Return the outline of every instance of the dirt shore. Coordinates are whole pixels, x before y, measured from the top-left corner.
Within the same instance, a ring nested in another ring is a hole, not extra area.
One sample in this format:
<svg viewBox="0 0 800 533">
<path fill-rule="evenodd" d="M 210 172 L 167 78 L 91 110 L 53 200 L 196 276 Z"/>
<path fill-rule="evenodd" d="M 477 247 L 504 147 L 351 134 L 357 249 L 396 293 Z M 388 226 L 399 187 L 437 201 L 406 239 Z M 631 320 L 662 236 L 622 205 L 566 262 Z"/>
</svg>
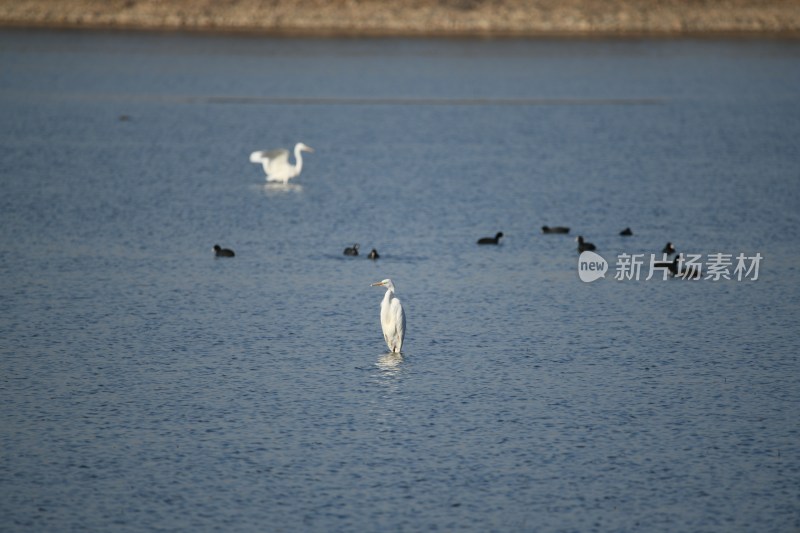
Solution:
<svg viewBox="0 0 800 533">
<path fill-rule="evenodd" d="M 681 35 L 747 35 L 800 37 L 800 1 L 796 0 L 397 0 L 4 0 L 0 0 L 0 27 L 43 27 L 109 29 L 131 29 L 257 32 L 267 34 L 330 35 L 430 35 L 475 36 L 511 35 L 526 36 L 581 35 L 623 36 L 630 35 L 674 36 Z"/>
</svg>

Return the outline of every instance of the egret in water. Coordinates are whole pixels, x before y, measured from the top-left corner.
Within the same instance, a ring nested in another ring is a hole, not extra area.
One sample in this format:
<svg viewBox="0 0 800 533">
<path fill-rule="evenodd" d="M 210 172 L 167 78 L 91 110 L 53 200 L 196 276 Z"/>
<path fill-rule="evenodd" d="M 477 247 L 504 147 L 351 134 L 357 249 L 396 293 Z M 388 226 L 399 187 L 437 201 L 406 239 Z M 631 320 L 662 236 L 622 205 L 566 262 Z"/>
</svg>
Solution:
<svg viewBox="0 0 800 533">
<path fill-rule="evenodd" d="M 285 186 L 289 180 L 297 176 L 301 173 L 303 165 L 302 151 L 313 152 L 313 149 L 299 141 L 294 148 L 294 153 L 296 164 L 293 165 L 289 163 L 289 151 L 286 149 L 279 149 L 268 151 L 256 151 L 250 154 L 250 162 L 262 164 L 266 177 L 267 182 L 282 182 Z"/>
<path fill-rule="evenodd" d="M 372 286 L 383 286 L 387 289 L 381 304 L 381 310 L 380 315 L 383 334 L 388 347 L 392 353 L 400 353 L 404 338 L 406 324 L 406 320 L 404 311 L 400 301 L 395 295 L 395 289 L 391 279 L 385 279 L 380 282 L 373 283 Z"/>
<path fill-rule="evenodd" d="M 215 253 L 215 257 L 235 257 L 235 254 L 233 250 L 226 248 L 222 248 L 220 245 L 216 244 L 212 247 Z"/>
<path fill-rule="evenodd" d="M 490 244 L 491 245 L 495 245 L 499 244 L 499 240 L 503 237 L 503 232 L 498 232 L 495 237 L 486 237 L 480 238 L 477 242 L 477 244 L 482 245 Z"/>
</svg>

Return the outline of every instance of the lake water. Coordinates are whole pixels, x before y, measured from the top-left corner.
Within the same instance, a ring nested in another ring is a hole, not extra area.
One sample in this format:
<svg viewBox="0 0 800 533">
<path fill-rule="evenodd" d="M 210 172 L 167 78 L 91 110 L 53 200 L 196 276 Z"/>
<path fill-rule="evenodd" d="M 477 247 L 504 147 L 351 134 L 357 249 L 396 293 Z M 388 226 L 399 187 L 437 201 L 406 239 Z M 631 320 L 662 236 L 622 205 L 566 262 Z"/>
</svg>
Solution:
<svg viewBox="0 0 800 533">
<path fill-rule="evenodd" d="M 797 531 L 800 527 L 800 250 L 800 42 L 774 40 L 299 40 L 230 36 L 1 31 L 0 41 L 0 531 Z M 686 253 L 762 256 L 757 280 L 744 280 L 614 280 L 619 254 L 657 254 L 669 240 Z M 315 148 L 289 187 L 266 187 L 262 169 L 247 160 L 251 151 L 292 145 L 299 140 Z M 402 357 L 388 357 L 378 318 L 383 289 L 369 284 L 391 277 L 409 320 Z M 577 234 L 584 235 L 610 263 L 606 278 L 586 284 L 578 279 Z M 501 246 L 478 247 L 475 240 L 501 230 Z M 541 225 L 570 225 L 568 236 L 540 234 Z M 234 259 L 214 259 L 215 242 L 237 251 Z M 358 242 L 363 255 L 345 258 L 341 250 Z M 364 257 L 373 246 L 382 256 L 376 263 Z M 617 235 L 629 225 L 634 237 Z"/>
</svg>

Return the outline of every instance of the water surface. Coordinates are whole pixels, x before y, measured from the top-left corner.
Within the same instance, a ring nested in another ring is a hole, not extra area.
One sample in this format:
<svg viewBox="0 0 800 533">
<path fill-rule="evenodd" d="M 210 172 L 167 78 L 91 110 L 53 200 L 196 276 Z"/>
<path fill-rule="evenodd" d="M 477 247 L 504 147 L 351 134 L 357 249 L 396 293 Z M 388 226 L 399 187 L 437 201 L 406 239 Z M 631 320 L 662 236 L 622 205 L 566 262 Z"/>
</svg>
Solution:
<svg viewBox="0 0 800 533">
<path fill-rule="evenodd" d="M 800 528 L 800 365 L 797 354 L 800 175 L 800 45 L 792 41 L 284 40 L 218 36 L 0 31 L 0 402 L 0 530 L 119 531 L 166 530 L 289 531 L 790 531 Z M 581 282 L 577 275 L 576 234 L 585 235 L 610 262 L 620 253 L 658 253 L 668 240 L 685 252 L 763 255 L 758 281 L 620 281 Z M 313 147 L 301 176 L 287 188 L 265 186 L 262 169 L 248 161 L 250 151 L 292 145 L 299 140 Z M 387 356 L 377 313 L 383 291 L 368 284 L 391 277 L 409 317 L 402 358 Z M 377 262 L 341 255 L 355 241 L 382 254 Z M 474 241 L 500 230 L 506 235 L 498 247 L 477 247 Z M 213 259 L 214 243 L 236 249 L 234 260 Z M 567 237 L 539 233 L 544 224 L 571 226 Z M 635 237 L 617 236 L 628 225 Z"/>
</svg>

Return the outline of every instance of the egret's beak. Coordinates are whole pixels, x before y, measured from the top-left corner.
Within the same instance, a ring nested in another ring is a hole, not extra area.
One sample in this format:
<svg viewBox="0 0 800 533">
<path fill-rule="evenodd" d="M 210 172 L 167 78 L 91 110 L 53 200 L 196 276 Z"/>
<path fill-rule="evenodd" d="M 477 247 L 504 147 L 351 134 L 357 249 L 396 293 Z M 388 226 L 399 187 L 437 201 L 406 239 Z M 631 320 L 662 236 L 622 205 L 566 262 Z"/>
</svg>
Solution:
<svg viewBox="0 0 800 533">
<path fill-rule="evenodd" d="M 371 286 L 382 286 L 383 284 L 383 282 L 375 282 L 377 283 L 372 283 Z"/>
<path fill-rule="evenodd" d="M 314 149 L 310 147 L 306 146 L 304 150 L 305 151 L 307 151 L 313 153 L 314 151 Z"/>
</svg>

